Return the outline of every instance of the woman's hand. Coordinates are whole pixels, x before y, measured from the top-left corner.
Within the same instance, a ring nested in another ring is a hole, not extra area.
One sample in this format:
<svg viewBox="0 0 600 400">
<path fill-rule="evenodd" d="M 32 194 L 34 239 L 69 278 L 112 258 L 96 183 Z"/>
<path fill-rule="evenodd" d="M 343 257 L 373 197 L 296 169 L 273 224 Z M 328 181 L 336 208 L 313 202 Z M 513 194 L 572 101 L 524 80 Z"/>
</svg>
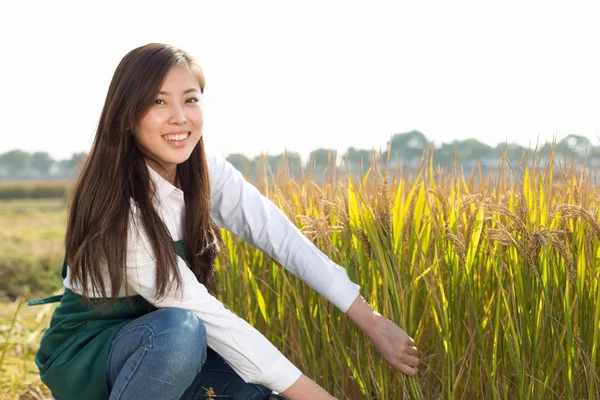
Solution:
<svg viewBox="0 0 600 400">
<path fill-rule="evenodd" d="M 409 376 L 415 376 L 418 371 L 419 359 L 417 358 L 418 352 L 414 341 L 406 332 L 391 321 L 379 315 L 374 326 L 368 335 L 383 358 L 394 368 Z"/>
<path fill-rule="evenodd" d="M 392 322 L 373 310 L 359 294 L 346 313 L 371 340 L 383 358 L 395 369 L 409 376 L 414 376 L 418 371 L 419 362 L 417 349 L 414 340 L 402 329 Z"/>
</svg>

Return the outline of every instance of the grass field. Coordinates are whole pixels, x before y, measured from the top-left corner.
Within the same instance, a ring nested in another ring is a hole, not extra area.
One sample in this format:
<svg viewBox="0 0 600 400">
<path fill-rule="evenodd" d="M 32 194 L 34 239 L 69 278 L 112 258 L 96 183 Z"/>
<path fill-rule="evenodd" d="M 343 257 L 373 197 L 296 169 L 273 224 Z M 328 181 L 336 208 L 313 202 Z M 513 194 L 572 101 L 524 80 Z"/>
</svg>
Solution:
<svg viewBox="0 0 600 400">
<path fill-rule="evenodd" d="M 0 255 L 0 300 L 13 299 L 17 297 L 28 297 L 46 294 L 61 287 L 61 282 L 56 273 L 57 266 L 62 264 L 62 259 L 64 255 L 64 234 L 66 227 L 66 203 L 64 199 L 18 199 L 18 200 L 0 200 Z"/>
<path fill-rule="evenodd" d="M 28 398 L 32 399 L 43 398 L 43 393 L 49 394 L 39 380 L 38 372 L 33 360 L 41 335 L 49 323 L 52 305 L 30 308 L 22 305 L 22 300 L 40 297 L 58 290 L 63 286 L 60 277 L 60 264 L 64 253 L 63 238 L 66 227 L 66 203 L 64 199 L 45 199 L 29 200 L 0 200 L 0 223 L 1 228 L 0 253 L 0 354 L 0 399 Z M 15 313 L 21 304 L 18 315 Z"/>
<path fill-rule="evenodd" d="M 361 293 L 375 308 L 404 328 L 416 341 L 423 361 L 417 378 L 407 378 L 389 369 L 358 329 L 322 298 L 263 254 L 224 232 L 225 246 L 219 259 L 217 273 L 221 298 L 228 307 L 253 324 L 307 374 L 341 399 L 600 399 L 600 313 L 599 262 L 600 257 L 599 188 L 585 170 L 577 172 L 570 166 L 555 169 L 552 158 L 544 165 L 531 158 L 526 169 L 503 165 L 489 177 L 435 170 L 430 162 L 412 176 L 401 172 L 389 177 L 374 164 L 363 181 L 338 180 L 334 174 L 323 184 L 292 182 L 282 175 L 261 182 L 261 189 L 334 261 L 347 267 L 349 276 L 362 287 Z M 10 264 L 9 284 L 2 282 L 5 299 L 51 292 L 61 283 L 58 277 L 62 254 L 61 241 L 64 230 L 65 204 L 58 201 L 33 201 L 22 203 L 2 203 L 3 236 L 0 262 Z M 17 315 L 18 300 L 3 304 L 0 322 L 1 370 L 0 393 L 9 398 L 43 398 L 32 359 L 52 307 L 22 308 Z"/>
<path fill-rule="evenodd" d="M 0 181 L 0 200 L 21 199 L 60 199 L 70 196 L 68 191 L 71 186 L 71 182 L 67 181 Z"/>
</svg>

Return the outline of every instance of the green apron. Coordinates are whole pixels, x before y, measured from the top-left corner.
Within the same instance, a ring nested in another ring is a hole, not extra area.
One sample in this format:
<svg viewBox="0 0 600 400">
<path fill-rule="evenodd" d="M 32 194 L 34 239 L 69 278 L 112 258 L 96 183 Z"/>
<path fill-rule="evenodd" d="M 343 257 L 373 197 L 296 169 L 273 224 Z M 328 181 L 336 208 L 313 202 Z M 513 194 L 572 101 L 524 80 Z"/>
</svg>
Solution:
<svg viewBox="0 0 600 400">
<path fill-rule="evenodd" d="M 35 360 L 40 372 L 41 379 L 60 400 L 84 399 L 89 400 L 105 400 L 109 398 L 106 373 L 108 355 L 113 338 L 122 327 L 134 319 L 157 309 L 139 295 L 127 299 L 119 298 L 115 306 L 107 313 L 100 310 L 100 301 L 92 299 L 92 306 L 84 304 L 82 296 L 65 287 L 64 295 L 28 302 L 28 306 L 61 301 L 55 310 L 49 328 L 43 336 Z M 176 241 L 177 255 L 185 259 L 185 246 L 183 241 Z M 66 260 L 63 265 L 62 275 L 65 279 L 67 265 Z"/>
</svg>

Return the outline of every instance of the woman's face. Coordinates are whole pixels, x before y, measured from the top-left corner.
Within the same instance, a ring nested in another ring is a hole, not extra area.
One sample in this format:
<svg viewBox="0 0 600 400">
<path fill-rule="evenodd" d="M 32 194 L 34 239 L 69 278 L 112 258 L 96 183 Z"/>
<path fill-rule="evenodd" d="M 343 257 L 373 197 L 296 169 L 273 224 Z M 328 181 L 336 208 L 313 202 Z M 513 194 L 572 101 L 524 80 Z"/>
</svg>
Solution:
<svg viewBox="0 0 600 400">
<path fill-rule="evenodd" d="M 203 116 L 203 100 L 199 82 L 193 74 L 183 67 L 176 66 L 171 68 L 168 73 L 158 95 L 148 111 L 140 120 L 134 130 L 133 135 L 145 159 L 146 163 L 162 176 L 173 184 L 175 180 L 176 166 L 187 160 L 202 136 Z"/>
</svg>

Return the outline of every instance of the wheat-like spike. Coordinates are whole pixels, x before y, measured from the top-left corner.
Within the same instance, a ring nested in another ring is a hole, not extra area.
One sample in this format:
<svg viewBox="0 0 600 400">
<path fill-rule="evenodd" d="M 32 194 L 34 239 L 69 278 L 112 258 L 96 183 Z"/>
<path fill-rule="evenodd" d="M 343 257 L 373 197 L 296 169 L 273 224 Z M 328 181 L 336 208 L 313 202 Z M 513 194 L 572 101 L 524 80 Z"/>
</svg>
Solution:
<svg viewBox="0 0 600 400">
<path fill-rule="evenodd" d="M 313 181 L 310 182 L 312 188 L 317 191 L 318 195 L 319 193 L 319 198 L 323 198 L 324 197 L 322 188 L 315 182 Z"/>
<path fill-rule="evenodd" d="M 488 228 L 487 231 L 489 240 L 498 242 L 504 246 L 509 247 L 513 245 L 510 235 L 507 234 L 505 230 L 498 229 L 494 228 Z"/>
<path fill-rule="evenodd" d="M 375 216 L 376 220 L 383 231 L 388 240 L 391 240 L 392 236 L 392 225 L 391 210 L 392 200 L 389 191 L 387 171 L 378 187 L 377 200 L 375 210 Z"/>
<path fill-rule="evenodd" d="M 466 263 L 466 257 L 464 244 L 459 238 L 456 234 L 454 234 L 450 228 L 447 222 L 445 226 L 446 237 L 454 246 L 456 252 L 459 258 L 459 267 L 464 270 Z"/>
<path fill-rule="evenodd" d="M 476 220 L 478 212 L 478 209 L 479 205 L 477 204 L 475 209 L 467 218 L 466 231 L 465 236 L 466 238 L 465 245 L 467 249 L 470 245 L 470 242 L 472 237 L 472 233 L 474 225 L 474 221 Z"/>
<path fill-rule="evenodd" d="M 507 199 L 511 196 L 512 192 L 509 190 L 510 191 L 506 191 L 500 198 L 498 202 L 499 203 L 503 204 L 507 202 Z M 491 199 L 495 202 L 495 198 Z"/>
<path fill-rule="evenodd" d="M 577 204 L 581 204 L 581 184 L 575 183 L 573 188 L 573 192 L 574 202 Z"/>
<path fill-rule="evenodd" d="M 442 231 L 438 228 L 439 226 L 439 222 L 436 218 L 430 217 L 433 221 L 437 228 L 432 230 L 432 235 L 429 239 L 429 241 L 426 253 L 428 259 L 433 259 L 435 253 L 435 249 L 438 244 L 438 242 L 439 232 Z"/>
<path fill-rule="evenodd" d="M 525 259 L 532 273 L 537 273 L 538 269 L 538 255 L 535 251 L 534 247 L 529 248 L 534 243 L 531 235 L 527 234 L 524 241 L 514 236 L 508 228 L 497 221 L 497 228 L 489 228 L 488 231 L 489 234 L 491 229 L 491 234 L 493 238 L 498 238 L 497 241 L 504 245 L 515 247 L 518 251 Z M 518 230 L 516 233 L 520 233 Z"/>
<path fill-rule="evenodd" d="M 592 213 L 586 210 L 580 206 L 569 204 L 564 204 L 557 206 L 555 212 L 560 212 L 563 216 L 568 217 L 579 217 L 585 220 L 590 226 L 593 230 L 597 238 L 600 240 L 600 225 Z"/>
<path fill-rule="evenodd" d="M 567 245 L 568 241 L 568 234 L 563 230 L 551 230 L 546 233 L 546 237 L 557 249 L 563 258 L 567 267 L 568 275 L 571 278 L 572 282 L 575 282 L 577 277 L 576 271 L 574 267 L 574 263 L 572 254 Z"/>
<path fill-rule="evenodd" d="M 403 227 L 402 234 L 402 239 L 403 249 L 407 249 L 411 235 L 412 230 L 413 226 L 414 212 L 415 207 L 418 196 L 414 195 L 411 200 L 405 219 L 405 223 Z M 415 193 L 419 191 L 421 184 L 419 184 Z"/>
<path fill-rule="evenodd" d="M 348 206 L 348 202 L 346 196 L 339 196 L 340 202 L 338 210 L 339 210 L 338 216 L 339 218 L 340 224 L 348 228 L 351 226 Z M 340 193 L 347 193 L 347 186 L 344 182 L 344 184 L 340 184 Z"/>
<path fill-rule="evenodd" d="M 445 192 L 441 186 L 436 186 L 435 189 L 436 192 L 441 201 L 443 216 L 444 214 L 444 221 L 448 221 L 449 219 L 450 212 L 449 211 L 448 194 Z"/>
<path fill-rule="evenodd" d="M 515 210 L 515 214 L 519 216 L 519 220 L 524 223 L 522 224 L 524 231 L 528 231 L 527 230 L 525 223 L 523 222 L 527 220 L 528 208 L 528 206 L 526 201 L 522 201 L 524 198 L 524 196 L 515 196 L 520 200 L 516 202 Z"/>
<path fill-rule="evenodd" d="M 530 240 L 530 235 L 524 222 L 519 215 L 509 209 L 505 206 L 499 203 L 484 203 L 484 208 L 485 207 L 491 211 L 506 217 L 510 218 L 515 225 L 513 227 L 511 224 L 511 230 L 515 230 L 517 231 L 527 238 L 527 240 Z"/>
<path fill-rule="evenodd" d="M 372 260 L 372 251 L 370 243 L 365 233 L 362 229 L 353 229 L 354 234 L 358 237 L 363 246 L 366 255 L 369 260 Z"/>
<path fill-rule="evenodd" d="M 330 229 L 335 232 L 339 232 L 343 230 L 349 223 L 349 219 L 345 209 L 342 205 L 338 204 L 326 199 L 321 199 L 320 204 L 325 207 L 329 207 L 329 214 L 326 214 L 324 218 L 326 218 L 329 222 L 332 214 L 336 217 L 337 225 L 330 225 Z"/>
<path fill-rule="evenodd" d="M 465 212 L 470 206 L 472 204 L 476 204 L 476 209 L 479 204 L 482 197 L 481 193 L 471 195 L 467 196 L 461 201 L 461 205 L 459 211 L 461 213 Z"/>
<path fill-rule="evenodd" d="M 432 220 L 435 225 L 435 230 L 438 231 L 442 229 L 441 225 L 440 224 L 439 212 L 439 208 L 435 199 L 434 196 L 428 196 L 428 202 L 430 214 Z M 433 193 L 433 190 L 429 189 L 429 193 Z"/>
<path fill-rule="evenodd" d="M 577 347 L 578 353 L 580 353 L 583 346 L 583 342 L 581 338 L 581 331 L 580 327 L 576 321 L 574 322 L 573 337 L 574 341 Z"/>
<path fill-rule="evenodd" d="M 316 230 L 314 226 L 314 220 L 312 217 L 304 215 L 296 215 L 296 219 L 300 221 L 301 225 L 302 225 L 300 229 L 302 233 L 310 239 L 312 234 L 316 233 Z"/>
<path fill-rule="evenodd" d="M 539 267 L 539 255 L 541 248 L 547 244 L 547 241 L 542 231 L 536 231 L 530 236 L 530 240 L 528 242 L 528 246 L 529 264 L 533 267 L 534 271 L 537 271 Z"/>
</svg>

